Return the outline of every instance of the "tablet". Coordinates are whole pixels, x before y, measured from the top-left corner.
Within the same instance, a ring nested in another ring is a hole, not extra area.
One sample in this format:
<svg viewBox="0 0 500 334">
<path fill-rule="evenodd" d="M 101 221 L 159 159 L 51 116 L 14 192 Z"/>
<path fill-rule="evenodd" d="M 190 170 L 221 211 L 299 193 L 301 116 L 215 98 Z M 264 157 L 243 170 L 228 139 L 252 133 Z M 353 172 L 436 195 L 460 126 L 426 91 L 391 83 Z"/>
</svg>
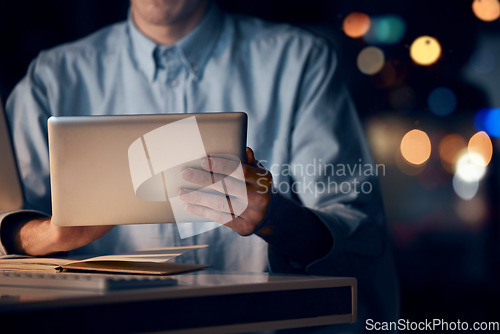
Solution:
<svg viewBox="0 0 500 334">
<path fill-rule="evenodd" d="M 184 209 L 185 204 L 177 199 L 179 188 L 198 189 L 195 185 L 183 180 L 181 174 L 185 167 L 200 168 L 201 158 L 212 155 L 221 155 L 244 161 L 246 144 L 247 116 L 243 112 L 211 113 L 189 114 L 50 117 L 48 123 L 52 211 L 52 222 L 60 226 L 115 225 L 153 223 L 194 222 L 206 221 L 208 219 L 186 213 Z"/>
</svg>

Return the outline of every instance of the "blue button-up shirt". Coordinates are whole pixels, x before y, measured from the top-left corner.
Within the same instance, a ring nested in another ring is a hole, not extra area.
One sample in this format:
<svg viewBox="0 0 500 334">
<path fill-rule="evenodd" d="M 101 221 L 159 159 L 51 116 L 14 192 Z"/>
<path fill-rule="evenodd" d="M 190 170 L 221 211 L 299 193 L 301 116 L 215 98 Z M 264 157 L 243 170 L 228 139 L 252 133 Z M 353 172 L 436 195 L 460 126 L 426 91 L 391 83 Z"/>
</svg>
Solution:
<svg viewBox="0 0 500 334">
<path fill-rule="evenodd" d="M 323 39 L 290 25 L 269 23 L 255 18 L 240 17 L 223 13 L 215 6 L 211 6 L 198 26 L 184 38 L 170 46 L 159 46 L 139 32 L 130 16 L 127 22 L 114 24 L 83 39 L 42 52 L 31 64 L 25 77 L 17 86 L 7 101 L 6 109 L 13 133 L 27 209 L 33 209 L 47 213 L 51 212 L 46 119 L 52 115 L 102 115 L 152 113 L 186 113 L 220 111 L 245 111 L 249 116 L 248 145 L 254 149 L 256 156 L 273 174 L 276 189 L 285 196 L 311 209 L 331 232 L 334 241 L 331 252 L 301 270 L 313 274 L 357 276 L 372 297 L 364 302 L 380 312 L 393 309 L 391 286 L 395 286 L 387 250 L 385 224 L 376 173 L 380 172 L 372 163 L 358 118 L 340 77 L 338 59 L 332 47 Z M 183 261 L 207 263 L 225 270 L 262 271 L 269 269 L 269 262 L 280 271 L 296 270 L 297 264 L 283 256 L 268 254 L 266 243 L 257 236 L 243 237 L 225 226 L 181 241 L 174 224 L 118 226 L 102 238 L 78 251 L 88 253 L 114 253 L 168 245 L 209 244 L 210 248 L 183 255 Z M 272 208 L 273 220 L 280 221 L 280 209 Z M 379 301 L 384 294 L 385 302 Z"/>
</svg>

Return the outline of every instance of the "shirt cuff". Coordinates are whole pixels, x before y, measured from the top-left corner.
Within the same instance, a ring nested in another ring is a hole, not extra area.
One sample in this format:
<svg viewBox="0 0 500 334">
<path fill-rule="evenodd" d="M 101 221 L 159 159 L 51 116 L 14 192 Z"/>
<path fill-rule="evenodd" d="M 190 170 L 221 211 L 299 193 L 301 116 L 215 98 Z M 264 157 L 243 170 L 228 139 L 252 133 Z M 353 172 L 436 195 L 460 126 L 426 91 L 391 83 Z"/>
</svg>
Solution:
<svg viewBox="0 0 500 334">
<path fill-rule="evenodd" d="M 275 192 L 270 193 L 271 198 L 263 219 L 255 229 L 255 234 L 264 239 L 272 250 L 282 254 L 288 257 L 302 266 L 306 266 L 310 263 L 325 256 L 331 249 L 333 245 L 333 237 L 323 222 L 309 209 L 292 200 L 287 198 L 280 194 Z"/>
<path fill-rule="evenodd" d="M 14 254 L 19 252 L 15 246 L 14 242 L 13 237 L 15 231 L 20 225 L 33 219 L 40 218 L 49 217 L 49 215 L 43 213 L 38 211 L 32 210 L 19 210 L 17 211 L 0 212 L 0 255 Z"/>
<path fill-rule="evenodd" d="M 331 247 L 329 251 L 321 257 L 310 263 L 306 266 L 306 272 L 310 274 L 320 275 L 343 276 L 337 269 L 338 262 L 348 262 L 344 254 L 346 247 L 345 243 L 347 238 L 346 232 L 341 227 L 336 218 L 335 218 L 330 214 L 315 210 L 312 210 L 321 221 L 330 234 L 335 236 L 335 247 Z"/>
</svg>

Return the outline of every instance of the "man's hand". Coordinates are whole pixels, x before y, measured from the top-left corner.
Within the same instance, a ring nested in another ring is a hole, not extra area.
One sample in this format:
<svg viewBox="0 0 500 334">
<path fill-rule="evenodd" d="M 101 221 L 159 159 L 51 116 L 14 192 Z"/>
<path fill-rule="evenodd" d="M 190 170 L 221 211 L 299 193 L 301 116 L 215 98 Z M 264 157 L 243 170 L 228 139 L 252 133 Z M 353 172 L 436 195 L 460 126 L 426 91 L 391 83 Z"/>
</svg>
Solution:
<svg viewBox="0 0 500 334">
<path fill-rule="evenodd" d="M 111 230 L 114 226 L 91 226 L 63 227 L 53 224 L 50 218 L 40 218 L 29 221 L 21 226 L 14 235 L 14 240 L 16 248 L 23 253 L 36 256 L 41 256 L 53 253 L 72 250 L 84 246 L 93 241 L 101 237 Z"/>
<path fill-rule="evenodd" d="M 186 169 L 183 173 L 183 178 L 188 181 L 218 191 L 221 195 L 211 194 L 201 191 L 192 191 L 184 189 L 180 191 L 180 199 L 187 203 L 186 211 L 193 214 L 204 217 L 219 223 L 227 225 L 241 235 L 246 236 L 252 234 L 255 228 L 263 218 L 270 200 L 270 194 L 272 183 L 272 176 L 255 158 L 252 150 L 247 147 L 246 151 L 247 163 L 242 163 L 243 173 L 239 179 L 235 179 L 235 161 L 216 157 L 210 157 L 203 160 L 201 166 L 204 170 L 191 168 Z M 219 188 L 214 181 L 214 174 L 219 179 L 223 179 L 223 188 Z M 232 213 L 244 210 L 238 217 Z M 246 194 L 241 192 L 246 190 Z M 244 182 L 243 187 L 240 185 Z"/>
</svg>

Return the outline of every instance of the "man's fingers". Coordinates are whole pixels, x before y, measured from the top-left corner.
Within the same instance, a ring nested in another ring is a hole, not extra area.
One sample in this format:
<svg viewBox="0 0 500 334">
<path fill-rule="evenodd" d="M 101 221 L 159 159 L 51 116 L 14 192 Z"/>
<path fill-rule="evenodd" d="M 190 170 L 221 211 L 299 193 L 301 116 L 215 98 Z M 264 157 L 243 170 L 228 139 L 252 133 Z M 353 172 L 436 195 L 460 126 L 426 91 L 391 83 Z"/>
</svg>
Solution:
<svg viewBox="0 0 500 334">
<path fill-rule="evenodd" d="M 223 194 L 227 194 L 233 196 L 244 199 L 247 195 L 247 191 L 245 183 L 234 178 L 219 174 L 211 173 L 203 170 L 191 168 L 187 168 L 183 171 L 182 175 L 185 180 L 190 182 L 196 184 L 213 189 Z"/>
<path fill-rule="evenodd" d="M 254 165 L 256 161 L 255 156 L 253 151 L 250 147 L 246 147 L 246 155 L 247 163 L 251 165 Z"/>
<path fill-rule="evenodd" d="M 227 213 L 219 212 L 209 208 L 192 204 L 187 204 L 185 208 L 187 212 L 206 218 L 213 221 L 227 226 L 234 230 L 238 233 L 243 236 L 249 235 L 253 233 L 254 226 L 250 224 L 243 218 L 238 216 L 234 216 L 234 217 Z"/>
<path fill-rule="evenodd" d="M 204 170 L 218 174 L 223 175 L 231 176 L 233 178 L 252 184 L 256 184 L 259 178 L 266 176 L 270 173 L 263 167 L 261 163 L 255 160 L 255 165 L 243 164 L 239 161 L 216 157 L 211 156 L 203 159 L 201 165 Z"/>
<path fill-rule="evenodd" d="M 181 200 L 187 203 L 193 204 L 210 208 L 214 210 L 230 214 L 238 215 L 245 211 L 247 207 L 247 201 L 236 198 L 230 198 L 224 195 L 213 194 L 201 191 L 181 190 L 179 196 Z"/>
<path fill-rule="evenodd" d="M 244 182 L 245 177 L 242 163 L 238 160 L 234 160 L 216 157 L 211 156 L 206 158 L 202 159 L 201 163 L 201 167 L 206 170 L 215 173 L 231 176 Z"/>
<path fill-rule="evenodd" d="M 221 224 L 226 224 L 232 220 L 236 217 L 228 213 L 224 212 L 217 211 L 207 207 L 190 203 L 188 203 L 184 209 L 189 213 L 200 216 Z"/>
</svg>

